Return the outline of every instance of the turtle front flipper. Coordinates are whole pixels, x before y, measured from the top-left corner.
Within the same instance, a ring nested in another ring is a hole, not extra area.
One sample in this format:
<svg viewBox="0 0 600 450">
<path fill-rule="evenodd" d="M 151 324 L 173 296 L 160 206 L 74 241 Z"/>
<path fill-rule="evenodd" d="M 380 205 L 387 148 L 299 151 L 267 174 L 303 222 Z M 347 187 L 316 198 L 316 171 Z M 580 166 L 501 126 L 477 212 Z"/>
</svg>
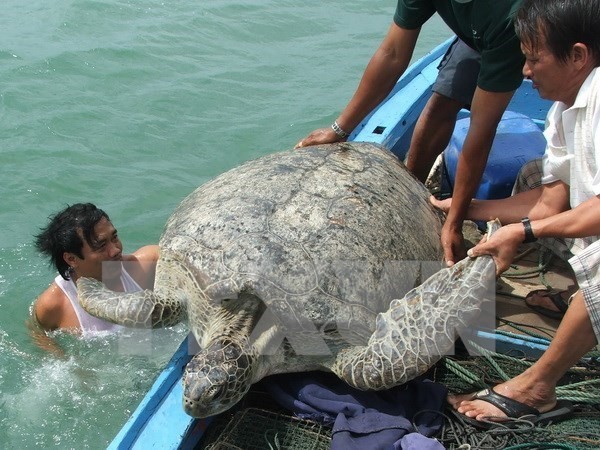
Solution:
<svg viewBox="0 0 600 450">
<path fill-rule="evenodd" d="M 184 305 L 175 299 L 159 297 L 153 290 L 146 290 L 130 293 L 112 291 L 99 281 L 89 278 L 79 278 L 77 282 L 77 290 L 80 303 L 85 310 L 92 315 L 111 322 L 129 327 L 142 328 L 155 328 L 174 325 L 182 320 L 185 313 Z"/>
<path fill-rule="evenodd" d="M 457 336 L 464 332 L 480 314 L 484 303 L 493 302 L 495 291 L 495 264 L 491 256 L 485 255 L 475 258 L 466 258 L 453 266 L 439 271 L 419 286 L 409 292 L 402 299 L 392 300 L 389 310 L 377 316 L 375 331 L 366 346 L 346 348 L 339 352 L 331 368 L 336 374 L 350 385 L 363 390 L 383 390 L 404 383 L 424 373 L 443 356 L 451 353 Z M 501 226 L 498 221 L 488 223 L 488 235 Z"/>
</svg>

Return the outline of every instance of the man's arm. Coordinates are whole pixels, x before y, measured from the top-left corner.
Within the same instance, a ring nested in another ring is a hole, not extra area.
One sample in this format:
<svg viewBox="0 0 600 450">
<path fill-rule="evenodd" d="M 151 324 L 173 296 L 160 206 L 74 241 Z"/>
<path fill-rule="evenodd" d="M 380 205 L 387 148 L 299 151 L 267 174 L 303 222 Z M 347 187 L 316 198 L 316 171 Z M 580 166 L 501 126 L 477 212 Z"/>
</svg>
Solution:
<svg viewBox="0 0 600 450">
<path fill-rule="evenodd" d="M 493 200 L 487 200 L 473 199 L 468 208 L 466 218 L 475 221 L 487 221 L 498 219 L 504 225 L 518 222 L 526 216 L 533 220 L 538 220 L 555 215 L 570 209 L 569 202 L 569 186 L 562 182 L 554 182 L 537 188 L 521 192 L 510 197 Z M 431 195 L 430 200 L 435 207 L 447 213 L 451 206 L 452 198 L 438 200 Z"/>
<path fill-rule="evenodd" d="M 512 97 L 514 91 L 501 93 L 489 92 L 477 87 L 475 92 L 471 108 L 470 126 L 459 158 L 456 176 L 456 182 L 453 192 L 451 206 L 445 223 L 442 230 L 442 244 L 444 251 L 444 258 L 449 266 L 466 256 L 462 233 L 462 223 L 467 216 L 468 208 L 481 180 L 499 121 Z"/>
<path fill-rule="evenodd" d="M 534 236 L 538 238 L 546 237 L 563 238 L 571 238 L 600 235 L 600 196 L 594 196 L 572 209 L 568 208 L 569 194 L 569 187 L 564 182 L 558 181 L 542 187 L 542 195 L 530 211 L 531 224 Z M 525 236 L 523 224 L 519 223 L 514 223 L 503 227 L 491 237 L 488 242 L 480 243 L 469 252 L 469 256 L 478 256 L 484 254 L 489 254 L 493 256 L 496 262 L 498 274 L 507 269 L 517 251 L 517 247 L 523 242 Z M 559 212 L 550 215 L 552 209 Z"/>
<path fill-rule="evenodd" d="M 65 301 L 64 294 L 56 284 L 52 283 L 36 300 L 31 309 L 31 315 L 26 321 L 26 326 L 35 345 L 42 349 L 59 357 L 65 357 L 64 351 L 52 338 L 47 335 L 47 331 L 53 331 L 65 327 L 74 326 L 69 321 L 70 318 L 65 319 Z"/>
<path fill-rule="evenodd" d="M 407 68 L 414 51 L 420 29 L 409 30 L 401 28 L 393 22 L 385 38 L 369 62 L 357 89 L 352 98 L 337 119 L 338 125 L 347 132 L 351 132 L 390 92 L 399 78 Z M 296 147 L 300 147 L 335 142 L 342 139 L 330 128 L 323 128 L 314 131 L 308 136 L 299 142 Z"/>
<path fill-rule="evenodd" d="M 160 255 L 159 249 L 159 245 L 148 245 L 143 247 L 142 247 L 130 255 L 124 255 L 123 259 L 125 263 L 125 268 L 141 287 L 145 289 L 152 289 L 154 285 L 154 281 L 156 269 L 156 265 Z"/>
<path fill-rule="evenodd" d="M 37 319 L 33 310 L 32 311 L 32 315 L 26 320 L 25 324 L 29 332 L 31 338 L 35 345 L 41 349 L 50 353 L 60 358 L 65 358 L 66 356 L 65 352 L 55 340 L 50 337 L 42 327 Z"/>
<path fill-rule="evenodd" d="M 539 217 L 534 214 L 530 217 L 533 233 L 538 238 L 546 237 L 567 238 L 574 238 L 600 235 L 600 196 L 594 196 L 572 209 L 567 209 L 560 213 L 555 215 L 543 217 Z M 568 186 L 562 182 L 555 182 L 554 184 L 564 185 L 568 193 Z"/>
<path fill-rule="evenodd" d="M 32 316 L 36 323 L 45 331 L 52 331 L 69 325 L 65 321 L 65 303 L 64 294 L 60 288 L 53 282 L 36 300 L 32 308 Z"/>
</svg>

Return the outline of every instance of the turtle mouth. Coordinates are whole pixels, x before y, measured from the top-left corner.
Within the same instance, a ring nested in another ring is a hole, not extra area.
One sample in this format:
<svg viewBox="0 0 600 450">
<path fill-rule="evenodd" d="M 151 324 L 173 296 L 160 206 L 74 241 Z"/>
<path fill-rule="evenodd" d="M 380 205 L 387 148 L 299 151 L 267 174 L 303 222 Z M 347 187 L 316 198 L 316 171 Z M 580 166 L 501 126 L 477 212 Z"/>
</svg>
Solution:
<svg viewBox="0 0 600 450">
<path fill-rule="evenodd" d="M 193 399 L 185 395 L 183 397 L 183 408 L 185 413 L 195 418 L 203 418 L 215 415 L 228 409 L 229 405 L 223 405 L 219 402 L 207 405 L 202 402 Z"/>
</svg>

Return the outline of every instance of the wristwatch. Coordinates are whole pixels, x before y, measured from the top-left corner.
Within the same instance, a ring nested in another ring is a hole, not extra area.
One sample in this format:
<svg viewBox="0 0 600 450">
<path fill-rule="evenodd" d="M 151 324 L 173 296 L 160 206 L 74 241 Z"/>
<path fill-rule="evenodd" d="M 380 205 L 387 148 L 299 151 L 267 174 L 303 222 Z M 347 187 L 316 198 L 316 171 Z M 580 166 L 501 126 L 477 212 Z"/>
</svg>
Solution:
<svg viewBox="0 0 600 450">
<path fill-rule="evenodd" d="M 537 239 L 534 234 L 532 228 L 529 217 L 524 217 L 524 218 L 520 220 L 524 227 L 525 234 L 525 238 L 522 243 L 529 243 L 537 241 Z"/>
</svg>

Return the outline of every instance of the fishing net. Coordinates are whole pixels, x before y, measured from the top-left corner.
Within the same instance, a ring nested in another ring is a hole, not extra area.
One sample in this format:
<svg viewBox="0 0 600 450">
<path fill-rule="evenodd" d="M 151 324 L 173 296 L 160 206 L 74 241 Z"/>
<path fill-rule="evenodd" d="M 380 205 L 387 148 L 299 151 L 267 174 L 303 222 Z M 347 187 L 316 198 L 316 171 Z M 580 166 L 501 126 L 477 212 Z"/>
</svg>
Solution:
<svg viewBox="0 0 600 450">
<path fill-rule="evenodd" d="M 439 413 L 445 416 L 445 425 L 437 439 L 449 450 L 467 449 L 490 450 L 513 449 L 600 449 L 600 355 L 596 352 L 591 352 L 565 374 L 558 386 L 557 393 L 559 398 L 572 401 L 576 406 L 575 412 L 569 419 L 543 426 L 524 421 L 507 427 L 498 427 L 491 430 L 483 430 L 474 427 L 449 408 Z M 315 422 L 294 417 L 275 403 L 267 392 L 254 388 L 246 397 L 238 408 L 223 414 L 214 420 L 198 448 L 212 450 L 235 449 L 329 449 L 331 441 L 331 429 Z M 471 356 L 458 352 L 457 356 L 443 358 L 427 375 L 430 379 L 443 384 L 453 393 L 474 392 L 486 386 L 494 385 L 519 374 L 534 362 L 528 358 L 491 352 L 481 349 L 480 356 Z M 528 339 L 522 335 L 514 334 L 515 338 Z"/>
<path fill-rule="evenodd" d="M 237 412 L 224 424 L 214 431 L 203 448 L 210 450 L 238 449 L 243 450 L 286 449 L 313 450 L 330 449 L 331 434 L 329 429 L 314 422 L 299 419 L 288 414 L 256 408 L 246 408 Z"/>
<path fill-rule="evenodd" d="M 447 449 L 466 449 L 497 450 L 511 448 L 540 448 L 600 449 L 600 363 L 597 352 L 591 352 L 563 376 L 556 393 L 559 399 L 570 400 L 576 405 L 575 413 L 569 419 L 543 426 L 524 421 L 517 424 L 511 422 L 510 427 L 496 427 L 491 430 L 483 430 L 474 427 L 448 407 L 444 414 L 446 418 L 444 429 L 438 438 Z M 473 392 L 487 386 L 492 386 L 519 374 L 532 364 L 532 360 L 491 352 L 483 351 L 481 356 L 472 357 L 464 356 L 443 359 L 429 374 L 433 380 L 445 384 L 452 393 Z M 523 339 L 523 335 L 514 335 L 515 338 Z"/>
<path fill-rule="evenodd" d="M 587 354 L 563 376 L 557 389 L 557 399 L 573 401 L 576 411 L 569 419 L 543 426 L 525 422 L 507 427 L 497 427 L 492 430 L 482 430 L 471 425 L 449 407 L 443 412 L 446 418 L 444 430 L 438 438 L 447 449 L 479 449 L 483 450 L 556 448 L 575 449 L 600 449 L 600 353 L 596 351 Z M 475 392 L 483 388 L 496 385 L 521 373 L 534 363 L 534 359 L 522 352 L 515 346 L 509 354 L 491 352 L 477 347 L 479 355 L 472 357 L 465 354 L 443 358 L 429 373 L 430 378 L 445 385 L 453 393 Z M 536 288 L 566 290 L 572 282 L 573 276 L 569 265 L 553 250 L 535 245 L 526 245 L 515 259 L 510 269 L 502 275 L 497 287 L 499 303 L 511 304 L 510 309 L 522 304 L 527 293 Z M 532 321 L 517 322 L 498 318 L 498 329 L 495 336 L 525 342 L 548 345 L 555 332 L 555 327 L 546 327 L 546 322 Z M 475 232 L 471 246 L 480 237 Z"/>
</svg>

